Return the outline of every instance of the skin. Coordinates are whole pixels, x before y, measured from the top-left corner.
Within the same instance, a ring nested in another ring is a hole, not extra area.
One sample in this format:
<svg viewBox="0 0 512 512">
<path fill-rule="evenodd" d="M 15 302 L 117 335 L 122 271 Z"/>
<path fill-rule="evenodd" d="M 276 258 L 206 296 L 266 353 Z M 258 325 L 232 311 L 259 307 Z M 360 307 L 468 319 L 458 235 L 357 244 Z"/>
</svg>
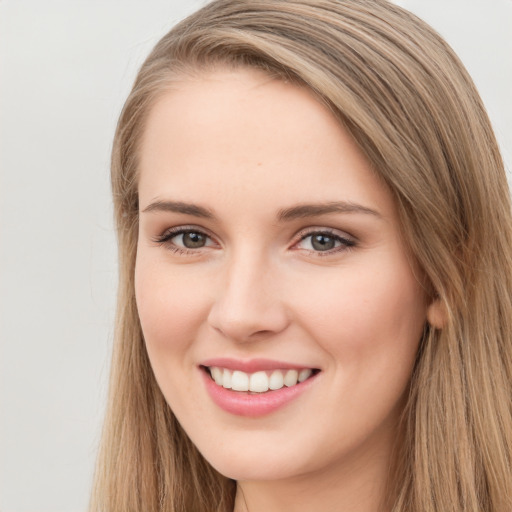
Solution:
<svg viewBox="0 0 512 512">
<path fill-rule="evenodd" d="M 150 112 L 140 151 L 140 226 L 136 270 L 136 300 L 149 356 L 157 381 L 174 413 L 205 458 L 221 473 L 239 482 L 235 511 L 313 511 L 380 511 L 400 414 L 425 321 L 436 312 L 436 304 L 428 305 L 416 271 L 400 237 L 397 211 L 389 191 L 372 170 L 369 163 L 332 115 L 307 89 L 271 79 L 258 70 L 214 70 L 175 80 L 171 88 L 160 97 Z M 270 414 L 254 418 L 236 416 L 219 408 L 207 394 L 199 364 L 212 356 L 245 360 L 265 358 L 322 370 L 308 388 L 292 402 Z M 304 216 L 283 219 L 282 211 L 307 204 L 323 205 L 340 201 L 363 208 L 325 213 L 306 212 Z M 205 246 L 186 249 L 184 236 L 169 234 L 169 230 L 182 227 L 203 235 Z M 165 200 L 192 204 L 208 210 L 212 217 L 197 216 L 198 211 L 167 211 L 160 206 Z M 312 243 L 311 233 L 323 233 L 335 247 L 324 252 Z"/>
</svg>

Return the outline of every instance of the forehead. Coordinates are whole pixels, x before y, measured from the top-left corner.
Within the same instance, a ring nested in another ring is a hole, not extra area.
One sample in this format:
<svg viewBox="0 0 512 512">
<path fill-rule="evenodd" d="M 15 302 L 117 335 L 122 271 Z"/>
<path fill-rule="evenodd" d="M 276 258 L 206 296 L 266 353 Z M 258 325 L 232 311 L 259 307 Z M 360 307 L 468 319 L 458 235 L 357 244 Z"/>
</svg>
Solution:
<svg viewBox="0 0 512 512">
<path fill-rule="evenodd" d="M 373 172 L 369 163 L 332 113 L 306 88 L 270 78 L 261 71 L 250 69 L 218 70 L 176 80 L 154 105 L 150 111 L 141 144 L 139 187 L 141 204 L 178 194 L 180 200 L 209 201 L 233 201 L 241 195 L 245 195 L 244 206 L 265 202 L 269 208 L 286 206 L 285 202 L 336 201 L 341 200 L 373 203 L 385 209 L 392 209 L 389 193 Z M 281 204 L 275 206 L 271 200 L 278 198 Z"/>
</svg>

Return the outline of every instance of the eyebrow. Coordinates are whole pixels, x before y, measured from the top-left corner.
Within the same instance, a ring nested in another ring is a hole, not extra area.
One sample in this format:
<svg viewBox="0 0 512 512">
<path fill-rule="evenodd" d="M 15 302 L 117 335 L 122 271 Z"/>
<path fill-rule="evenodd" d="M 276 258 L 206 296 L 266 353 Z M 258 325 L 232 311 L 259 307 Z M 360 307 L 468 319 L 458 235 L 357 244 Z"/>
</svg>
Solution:
<svg viewBox="0 0 512 512">
<path fill-rule="evenodd" d="M 142 212 L 170 212 L 186 214 L 198 217 L 211 219 L 214 218 L 214 214 L 208 209 L 201 206 L 190 203 L 187 203 L 179 201 L 160 201 L 160 200 L 152 203 L 145 208 Z"/>
<path fill-rule="evenodd" d="M 300 218 L 320 216 L 332 213 L 352 213 L 369 214 L 381 218 L 382 216 L 377 211 L 359 204 L 345 201 L 339 201 L 335 202 L 332 202 L 316 204 L 307 204 L 299 205 L 281 210 L 278 215 L 278 221 L 288 221 Z"/>
<path fill-rule="evenodd" d="M 345 201 L 332 202 L 313 204 L 303 204 L 283 209 L 279 211 L 277 217 L 278 221 L 289 221 L 301 218 L 320 216 L 333 213 L 355 213 L 371 215 L 379 218 L 383 217 L 377 211 L 359 204 Z M 167 200 L 165 201 L 159 200 L 152 203 L 145 208 L 142 212 L 171 212 L 184 214 L 202 218 L 213 219 L 216 218 L 212 211 L 204 207 L 191 203 Z"/>
</svg>

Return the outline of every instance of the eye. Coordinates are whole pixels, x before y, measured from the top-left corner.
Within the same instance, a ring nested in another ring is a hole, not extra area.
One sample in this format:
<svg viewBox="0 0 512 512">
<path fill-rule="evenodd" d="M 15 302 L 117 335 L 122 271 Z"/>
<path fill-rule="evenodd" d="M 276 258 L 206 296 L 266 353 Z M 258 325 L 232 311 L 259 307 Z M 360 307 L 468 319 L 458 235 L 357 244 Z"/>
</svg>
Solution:
<svg viewBox="0 0 512 512">
<path fill-rule="evenodd" d="M 197 249 L 206 246 L 208 241 L 208 237 L 202 233 L 195 231 L 189 231 L 173 236 L 170 240 L 175 244 L 183 247 L 189 249 Z"/>
<path fill-rule="evenodd" d="M 156 238 L 154 241 L 159 244 L 163 245 L 176 252 L 186 253 L 215 245 L 210 236 L 199 230 L 191 228 L 179 227 L 167 231 L 162 235 Z"/>
<path fill-rule="evenodd" d="M 355 245 L 355 241 L 347 237 L 342 236 L 331 231 L 315 231 L 303 234 L 302 233 L 300 241 L 294 246 L 299 249 L 322 253 L 332 253 L 347 249 Z"/>
</svg>

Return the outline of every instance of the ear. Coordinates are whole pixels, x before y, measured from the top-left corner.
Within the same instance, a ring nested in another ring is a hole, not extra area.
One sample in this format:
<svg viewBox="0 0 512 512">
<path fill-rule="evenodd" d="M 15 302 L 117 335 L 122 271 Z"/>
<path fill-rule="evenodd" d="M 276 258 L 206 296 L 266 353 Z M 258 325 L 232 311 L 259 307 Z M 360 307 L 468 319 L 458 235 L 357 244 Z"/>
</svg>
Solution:
<svg viewBox="0 0 512 512">
<path fill-rule="evenodd" d="M 447 312 L 443 302 L 438 298 L 431 302 L 427 309 L 427 315 L 426 313 L 428 323 L 433 327 L 438 329 L 442 329 L 446 325 L 447 319 Z"/>
</svg>

